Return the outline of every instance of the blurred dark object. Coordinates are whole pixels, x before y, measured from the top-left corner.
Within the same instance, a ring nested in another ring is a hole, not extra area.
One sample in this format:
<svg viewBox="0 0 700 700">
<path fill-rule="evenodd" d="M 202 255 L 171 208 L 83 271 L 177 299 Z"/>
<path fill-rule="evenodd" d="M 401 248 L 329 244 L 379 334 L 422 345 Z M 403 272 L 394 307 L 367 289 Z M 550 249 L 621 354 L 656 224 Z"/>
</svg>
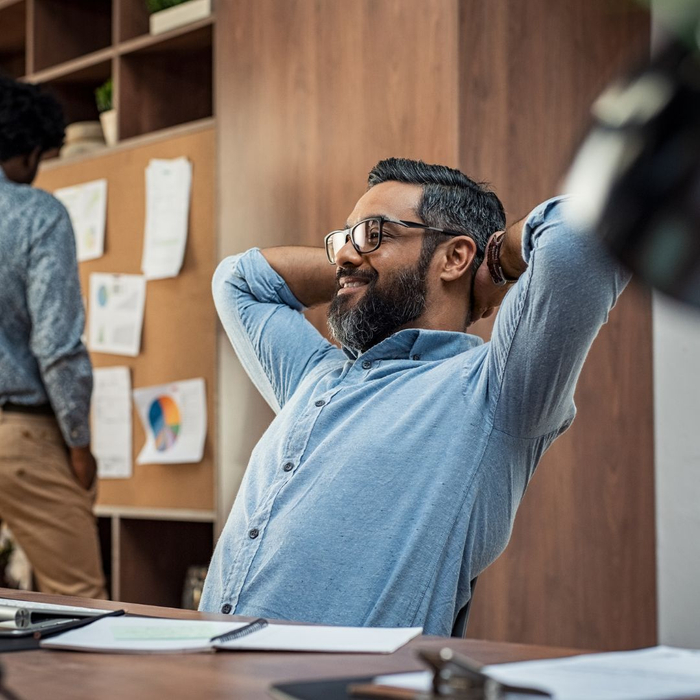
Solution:
<svg viewBox="0 0 700 700">
<path fill-rule="evenodd" d="M 12 540 L 8 538 L 2 537 L 0 540 L 0 587 L 6 588 L 10 587 L 13 588 L 17 586 L 14 581 L 7 573 L 7 569 L 12 555 L 14 551 L 14 544 Z"/>
<path fill-rule="evenodd" d="M 203 566 L 190 566 L 187 570 L 184 584 L 182 600 L 182 608 L 194 610 L 198 610 L 205 579 L 207 572 L 207 567 Z"/>
<path fill-rule="evenodd" d="M 567 189 L 575 194 L 576 213 L 586 224 L 595 228 L 616 256 L 645 282 L 678 299 L 700 306 L 700 58 L 696 40 L 689 41 L 687 32 L 685 38 L 677 36 L 642 70 L 608 88 L 593 106 L 595 126 L 580 150 L 572 168 Z"/>
</svg>

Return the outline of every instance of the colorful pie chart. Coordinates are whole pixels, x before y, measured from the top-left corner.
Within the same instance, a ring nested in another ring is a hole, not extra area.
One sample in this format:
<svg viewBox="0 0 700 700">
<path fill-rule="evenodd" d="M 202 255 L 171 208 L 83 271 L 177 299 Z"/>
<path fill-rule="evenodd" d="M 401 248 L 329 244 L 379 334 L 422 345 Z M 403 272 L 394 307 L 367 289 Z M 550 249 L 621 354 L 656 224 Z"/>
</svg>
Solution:
<svg viewBox="0 0 700 700">
<path fill-rule="evenodd" d="M 153 401 L 149 409 L 149 422 L 154 435 L 157 450 L 163 452 L 173 447 L 177 439 L 180 430 L 181 422 L 180 411 L 176 402 L 170 396 L 161 396 Z"/>
</svg>

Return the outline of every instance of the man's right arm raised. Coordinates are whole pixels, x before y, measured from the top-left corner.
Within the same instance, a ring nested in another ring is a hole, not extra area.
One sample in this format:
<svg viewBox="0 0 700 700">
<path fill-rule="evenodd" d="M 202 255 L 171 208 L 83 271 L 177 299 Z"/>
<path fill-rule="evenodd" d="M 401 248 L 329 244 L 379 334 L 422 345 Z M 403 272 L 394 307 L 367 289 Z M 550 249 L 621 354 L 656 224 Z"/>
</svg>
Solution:
<svg viewBox="0 0 700 700">
<path fill-rule="evenodd" d="M 304 309 L 330 300 L 335 288 L 335 270 L 327 261 L 323 249 L 290 246 L 261 250 L 254 248 L 242 254 L 226 258 L 219 264 L 213 279 L 213 294 L 219 317 L 244 368 L 269 405 L 278 412 L 308 372 L 324 360 L 344 361 L 344 353 L 324 338 L 302 315 Z"/>
</svg>

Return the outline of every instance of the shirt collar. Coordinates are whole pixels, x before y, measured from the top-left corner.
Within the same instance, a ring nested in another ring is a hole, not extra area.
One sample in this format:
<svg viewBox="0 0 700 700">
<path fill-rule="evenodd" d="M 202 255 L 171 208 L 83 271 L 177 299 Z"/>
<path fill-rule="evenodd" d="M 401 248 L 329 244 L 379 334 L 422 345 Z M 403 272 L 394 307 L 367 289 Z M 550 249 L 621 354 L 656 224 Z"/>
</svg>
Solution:
<svg viewBox="0 0 700 700">
<path fill-rule="evenodd" d="M 354 361 L 360 358 L 377 360 L 384 359 L 418 359 L 432 361 L 447 359 L 479 346 L 484 342 L 480 337 L 462 332 L 421 329 L 404 329 L 392 335 L 363 353 L 343 346 L 343 350 L 347 357 Z"/>
</svg>

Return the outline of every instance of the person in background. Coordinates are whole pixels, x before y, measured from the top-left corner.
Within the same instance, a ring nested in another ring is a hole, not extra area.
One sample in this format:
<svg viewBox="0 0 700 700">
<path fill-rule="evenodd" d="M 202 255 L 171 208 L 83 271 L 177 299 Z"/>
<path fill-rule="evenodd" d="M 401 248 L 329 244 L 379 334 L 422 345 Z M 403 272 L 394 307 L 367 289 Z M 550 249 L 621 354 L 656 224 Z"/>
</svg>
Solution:
<svg viewBox="0 0 700 700">
<path fill-rule="evenodd" d="M 65 123 L 60 105 L 39 88 L 0 76 L 0 519 L 7 524 L 30 561 L 40 592 L 101 598 L 107 597 L 93 508 L 96 491 L 96 463 L 90 449 L 89 410 L 92 387 L 92 367 L 81 338 L 85 322 L 79 281 L 74 235 L 66 208 L 50 194 L 32 187 L 41 157 L 63 145 Z"/>
</svg>

